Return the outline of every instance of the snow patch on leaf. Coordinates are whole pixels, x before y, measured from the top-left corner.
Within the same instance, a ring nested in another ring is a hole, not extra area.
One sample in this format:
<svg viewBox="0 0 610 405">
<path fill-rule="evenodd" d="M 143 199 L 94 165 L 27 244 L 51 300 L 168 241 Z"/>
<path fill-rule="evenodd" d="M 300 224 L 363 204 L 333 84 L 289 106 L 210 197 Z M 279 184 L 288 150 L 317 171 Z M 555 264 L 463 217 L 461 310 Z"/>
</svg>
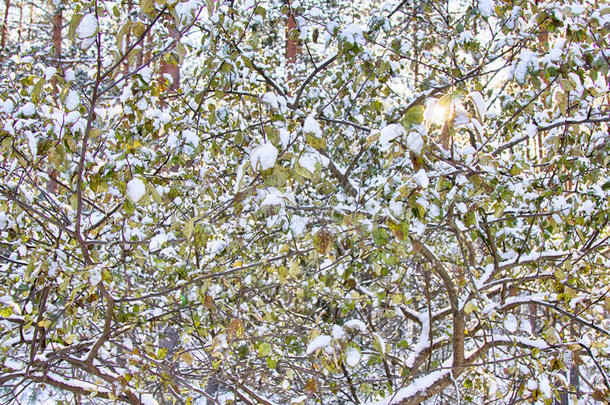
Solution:
<svg viewBox="0 0 610 405">
<path fill-rule="evenodd" d="M 345 329 L 363 332 L 363 333 L 366 332 L 366 325 L 363 321 L 356 319 L 346 321 L 343 326 Z"/>
<path fill-rule="evenodd" d="M 311 134 L 318 138 L 321 138 L 323 134 L 321 127 L 317 120 L 316 121 L 313 115 L 309 115 L 305 120 L 303 126 L 303 132 L 307 134 Z"/>
<path fill-rule="evenodd" d="M 297 215 L 293 215 L 290 221 L 290 225 L 289 227 L 295 236 L 298 236 L 304 233 L 308 222 L 307 218 Z"/>
<path fill-rule="evenodd" d="M 330 336 L 326 335 L 320 335 L 312 340 L 308 345 L 306 351 L 307 354 L 309 355 L 316 352 L 318 350 L 323 349 L 329 346 L 330 346 L 332 340 Z"/>
<path fill-rule="evenodd" d="M 67 95 L 65 99 L 65 104 L 67 111 L 71 111 L 78 107 L 80 103 L 80 98 L 78 94 L 75 90 L 70 90 Z"/>
<path fill-rule="evenodd" d="M 421 169 L 414 175 L 414 179 L 419 186 L 423 188 L 427 188 L 429 185 L 429 179 L 424 169 Z"/>
<path fill-rule="evenodd" d="M 513 333 L 517 331 L 518 327 L 518 322 L 515 316 L 512 313 L 507 315 L 506 319 L 504 321 L 504 328 L 505 328 L 507 332 Z"/>
<path fill-rule="evenodd" d="M 360 25 L 352 23 L 347 25 L 343 29 L 340 34 L 340 38 L 347 43 L 362 46 L 366 44 L 366 40 L 364 36 L 364 29 Z"/>
<path fill-rule="evenodd" d="M 359 364 L 360 361 L 362 356 L 361 355 L 359 351 L 353 348 L 349 348 L 346 353 L 345 356 L 345 363 L 350 367 L 354 367 Z"/>
<path fill-rule="evenodd" d="M 36 111 L 36 108 L 34 104 L 30 102 L 28 102 L 20 108 L 17 115 L 21 114 L 26 117 L 29 117 L 34 115 Z"/>
<path fill-rule="evenodd" d="M 132 202 L 136 203 L 145 195 L 146 189 L 144 182 L 138 178 L 134 178 L 127 183 L 127 187 L 126 192 L 127 196 Z"/>
<path fill-rule="evenodd" d="M 258 167 L 259 170 L 266 170 L 272 168 L 275 164 L 276 160 L 278 156 L 278 151 L 272 143 L 267 142 L 262 145 L 257 147 L 251 152 L 250 156 L 251 166 L 256 169 Z"/>
<path fill-rule="evenodd" d="M 390 124 L 381 129 L 379 138 L 380 146 L 380 151 L 387 151 L 390 147 L 390 143 L 395 139 L 402 136 L 406 133 L 402 125 L 394 123 L 395 124 Z"/>
<path fill-rule="evenodd" d="M 424 139 L 420 133 L 415 131 L 411 131 L 407 138 L 407 148 L 412 152 L 418 155 L 421 155 L 424 145 Z"/>
<path fill-rule="evenodd" d="M 98 26 L 98 22 L 96 18 L 93 14 L 86 14 L 81 20 L 76 30 L 76 34 L 78 38 L 83 39 L 89 38 L 93 36 L 97 32 Z"/>
<path fill-rule="evenodd" d="M 489 17 L 493 15 L 494 11 L 494 4 L 493 0 L 479 0 L 478 8 L 480 13 L 485 17 Z"/>
</svg>

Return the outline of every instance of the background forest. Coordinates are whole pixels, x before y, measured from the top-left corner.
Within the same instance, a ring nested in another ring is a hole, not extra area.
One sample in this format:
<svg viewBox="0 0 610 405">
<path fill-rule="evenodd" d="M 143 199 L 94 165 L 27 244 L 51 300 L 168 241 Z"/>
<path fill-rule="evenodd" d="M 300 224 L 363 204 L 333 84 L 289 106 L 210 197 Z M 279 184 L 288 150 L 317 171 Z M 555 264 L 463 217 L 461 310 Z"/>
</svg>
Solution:
<svg viewBox="0 0 610 405">
<path fill-rule="evenodd" d="M 604 404 L 610 399 L 610 132 L 609 58 L 610 6 L 605 1 L 493 0 L 408 0 L 354 2 L 341 0 L 225 0 L 55 1 L 3 0 L 0 43 L 0 403 L 244 404 Z"/>
</svg>

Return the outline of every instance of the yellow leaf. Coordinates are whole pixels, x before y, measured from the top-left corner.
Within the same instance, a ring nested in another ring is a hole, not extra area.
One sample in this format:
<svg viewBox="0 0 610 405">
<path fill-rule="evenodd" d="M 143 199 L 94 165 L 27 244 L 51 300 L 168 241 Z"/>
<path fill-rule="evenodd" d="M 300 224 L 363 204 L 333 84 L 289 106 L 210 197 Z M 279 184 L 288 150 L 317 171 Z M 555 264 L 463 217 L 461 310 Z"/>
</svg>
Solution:
<svg viewBox="0 0 610 405">
<path fill-rule="evenodd" d="M 288 274 L 293 278 L 294 278 L 298 277 L 301 271 L 300 266 L 297 260 L 294 260 L 290 265 Z"/>
<path fill-rule="evenodd" d="M 325 229 L 320 229 L 316 234 L 313 239 L 314 247 L 319 254 L 326 256 L 330 253 L 332 246 L 332 233 Z"/>
<path fill-rule="evenodd" d="M 185 352 L 180 355 L 181 360 L 190 365 L 194 364 L 193 363 L 193 357 L 190 352 Z"/>
<path fill-rule="evenodd" d="M 39 322 L 38 321 L 38 326 L 44 328 L 48 328 L 52 323 L 53 322 L 49 319 L 46 319 Z"/>
</svg>

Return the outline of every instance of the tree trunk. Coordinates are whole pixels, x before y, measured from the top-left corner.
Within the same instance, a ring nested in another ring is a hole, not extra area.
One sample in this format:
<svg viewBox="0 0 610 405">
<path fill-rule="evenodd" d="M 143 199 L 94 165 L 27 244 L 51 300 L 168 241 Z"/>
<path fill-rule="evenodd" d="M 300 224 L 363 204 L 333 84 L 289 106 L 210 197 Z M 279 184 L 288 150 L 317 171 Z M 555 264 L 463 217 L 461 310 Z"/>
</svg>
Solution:
<svg viewBox="0 0 610 405">
<path fill-rule="evenodd" d="M 60 3 L 57 7 L 53 16 L 53 32 L 52 32 L 54 51 L 54 55 L 56 59 L 56 63 L 59 64 L 60 62 L 62 51 L 62 23 L 63 25 L 62 7 Z"/>
<path fill-rule="evenodd" d="M 298 38 L 296 38 L 294 32 L 297 28 L 296 22 L 294 18 L 292 9 L 291 8 L 290 0 L 285 0 L 287 7 L 288 11 L 288 15 L 286 21 L 286 44 L 285 53 L 287 62 L 288 80 L 290 80 L 292 76 L 292 71 L 296 62 L 297 56 L 300 52 L 298 42 Z"/>
<path fill-rule="evenodd" d="M 10 5 L 10 0 L 5 0 L 5 8 L 4 19 L 0 41 L 0 62 L 4 57 L 6 41 L 6 37 L 8 32 L 8 20 Z"/>
<path fill-rule="evenodd" d="M 21 32 L 22 34 L 22 24 L 23 14 L 24 0 L 22 0 L 20 1 L 19 10 L 19 17 L 17 33 L 18 33 L 18 43 L 21 43 L 22 37 Z"/>
<path fill-rule="evenodd" d="M 161 62 L 160 72 L 163 79 L 164 74 L 169 74 L 172 78 L 172 83 L 170 87 L 173 90 L 178 90 L 180 87 L 180 68 L 178 63 L 165 62 Z M 169 35 L 174 39 L 178 37 L 178 32 L 176 28 L 172 27 L 169 30 Z"/>
<path fill-rule="evenodd" d="M 54 51 L 54 59 L 55 57 L 54 66 L 59 67 L 61 63 L 62 49 L 62 32 L 63 18 L 62 11 L 63 7 L 61 3 L 57 5 L 57 6 L 53 15 L 53 22 L 52 35 Z M 54 77 L 52 80 L 53 93 L 56 97 L 59 91 L 57 84 L 57 79 Z"/>
<path fill-rule="evenodd" d="M 168 89 L 175 91 L 180 88 L 180 69 L 178 61 L 175 63 L 170 62 L 166 62 L 162 60 L 160 67 L 160 78 L 163 83 L 165 82 L 164 75 L 168 73 L 171 77 L 172 82 Z M 169 26 L 169 34 L 172 39 L 178 40 L 179 33 L 175 26 Z M 171 20 L 169 14 L 165 16 L 166 20 Z"/>
</svg>

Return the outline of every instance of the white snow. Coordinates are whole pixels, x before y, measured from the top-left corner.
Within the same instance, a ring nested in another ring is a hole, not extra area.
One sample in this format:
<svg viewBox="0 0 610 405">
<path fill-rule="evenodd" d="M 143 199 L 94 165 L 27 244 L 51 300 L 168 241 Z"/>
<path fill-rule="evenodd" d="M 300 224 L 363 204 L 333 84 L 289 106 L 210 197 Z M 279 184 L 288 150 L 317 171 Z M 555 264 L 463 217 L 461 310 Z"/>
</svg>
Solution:
<svg viewBox="0 0 610 405">
<path fill-rule="evenodd" d="M 379 401 L 371 402 L 367 403 L 367 405 L 391 405 L 400 403 L 401 401 L 429 388 L 442 378 L 447 377 L 450 373 L 450 369 L 442 369 L 444 370 L 435 371 L 414 380 L 407 386 Z"/>
<path fill-rule="evenodd" d="M 309 115 L 305 120 L 303 126 L 303 132 L 306 134 L 313 134 L 316 138 L 321 138 L 323 134 L 320 124 L 314 119 L 313 115 Z"/>
<path fill-rule="evenodd" d="M 71 82 L 75 80 L 76 79 L 74 71 L 71 69 L 67 69 L 64 73 L 64 77 L 67 82 Z"/>
<path fill-rule="evenodd" d="M 277 188 L 273 187 L 268 187 L 266 190 L 267 194 L 261 203 L 261 206 L 285 205 L 285 201 L 284 196 Z"/>
<path fill-rule="evenodd" d="M 326 335 L 320 335 L 313 339 L 308 345 L 306 351 L 308 355 L 309 355 L 316 352 L 317 350 L 325 348 L 329 346 L 330 346 L 332 340 L 330 336 Z"/>
<path fill-rule="evenodd" d="M 26 117 L 29 117 L 35 114 L 36 110 L 36 106 L 31 102 L 28 102 L 19 109 L 18 113 L 22 113 L 21 114 Z"/>
<path fill-rule="evenodd" d="M 158 405 L 158 403 L 151 394 L 141 394 L 140 399 L 141 403 L 144 405 Z"/>
<path fill-rule="evenodd" d="M 538 384 L 535 380 L 531 379 L 527 382 L 527 386 L 528 390 L 533 391 L 537 389 L 538 389 Z"/>
<path fill-rule="evenodd" d="M 429 122 L 433 121 L 435 115 L 437 103 L 438 103 L 438 99 L 433 97 L 430 98 L 426 100 L 426 101 L 424 113 L 424 121 L 429 123 Z"/>
<path fill-rule="evenodd" d="M 132 202 L 136 203 L 145 195 L 146 189 L 144 182 L 138 178 L 134 178 L 127 183 L 127 188 L 126 192 L 127 196 Z"/>
<path fill-rule="evenodd" d="M 346 329 L 350 329 L 355 331 L 358 330 L 361 332 L 366 332 L 366 324 L 362 321 L 357 319 L 353 319 L 344 323 L 343 327 Z"/>
<path fill-rule="evenodd" d="M 562 59 L 563 49 L 566 42 L 566 38 L 558 38 L 553 48 L 546 55 L 541 58 L 541 64 L 548 65 L 559 61 Z"/>
<path fill-rule="evenodd" d="M 310 17 L 317 18 L 323 17 L 324 15 L 321 9 L 317 7 L 313 7 L 308 12 Z"/>
<path fill-rule="evenodd" d="M 293 215 L 290 221 L 290 225 L 289 227 L 295 236 L 298 236 L 304 233 L 305 230 L 308 222 L 307 218 L 297 215 Z"/>
<path fill-rule="evenodd" d="M 345 363 L 350 367 L 354 367 L 359 364 L 361 357 L 362 357 L 359 351 L 354 348 L 350 348 L 346 351 L 345 358 Z"/>
<path fill-rule="evenodd" d="M 504 321 L 504 328 L 505 328 L 507 332 L 512 333 L 516 332 L 518 328 L 518 322 L 515 316 L 511 313 L 509 313 Z"/>
<path fill-rule="evenodd" d="M 272 110 L 277 110 L 279 109 L 279 105 L 278 100 L 276 95 L 270 92 L 266 92 L 262 97 L 262 102 L 268 105 L 269 105 Z"/>
<path fill-rule="evenodd" d="M 428 187 L 429 183 L 429 179 L 424 169 L 420 169 L 414 176 L 414 179 L 418 185 L 425 189 L 426 188 Z"/>
<path fill-rule="evenodd" d="M 387 151 L 390 147 L 391 141 L 398 137 L 402 136 L 406 133 L 402 125 L 394 123 L 395 124 L 390 124 L 381 129 L 380 134 L 379 141 L 381 145 L 380 148 L 381 151 Z"/>
<path fill-rule="evenodd" d="M 250 156 L 251 166 L 255 169 L 258 167 L 259 170 L 266 170 L 272 168 L 275 164 L 276 160 L 278 156 L 278 151 L 272 143 L 267 142 L 257 147 L 251 152 Z"/>
<path fill-rule="evenodd" d="M 504 336 L 494 335 L 494 342 L 504 342 L 511 343 L 516 342 L 521 345 L 542 350 L 546 349 L 550 347 L 544 340 L 535 340 L 519 336 L 513 336 L 515 335 L 508 336 Z"/>
<path fill-rule="evenodd" d="M 78 107 L 80 103 L 80 98 L 77 91 L 73 90 L 70 90 L 67 95 L 64 102 L 65 102 L 66 110 L 71 111 Z"/>
<path fill-rule="evenodd" d="M 29 131 L 25 131 L 25 135 L 28 140 L 28 145 L 32 156 L 36 156 L 37 154 L 37 140 L 35 136 Z"/>
<path fill-rule="evenodd" d="M 479 121 L 484 119 L 487 112 L 487 106 L 480 92 L 473 92 L 471 93 L 470 94 L 470 98 L 474 104 Z"/>
<path fill-rule="evenodd" d="M 283 149 L 287 148 L 290 143 L 294 140 L 294 138 L 291 133 L 287 129 L 283 128 L 280 128 L 278 132 L 279 132 L 280 139 L 282 146 Z"/>
<path fill-rule="evenodd" d="M 158 234 L 151 238 L 151 239 L 149 243 L 149 250 L 154 251 L 161 247 L 163 243 L 167 241 L 169 239 L 168 238 L 167 234 L 163 231 L 163 232 Z"/>
<path fill-rule="evenodd" d="M 316 163 L 321 163 L 322 167 L 326 167 L 329 163 L 329 159 L 322 155 L 316 151 L 317 152 L 309 152 L 304 154 L 300 157 L 298 162 L 300 166 L 308 170 L 309 172 L 314 173 L 316 168 Z"/>
<path fill-rule="evenodd" d="M 493 0 L 479 0 L 479 2 L 478 7 L 481 14 L 485 17 L 489 17 L 493 15 L 494 11 L 494 4 Z"/>
<path fill-rule="evenodd" d="M 46 68 L 45 73 L 45 78 L 47 81 L 52 79 L 53 77 L 57 72 L 57 68 L 53 67 L 54 66 L 50 66 Z"/>
<path fill-rule="evenodd" d="M 1 109 L 3 113 L 10 114 L 14 109 L 14 102 L 10 99 L 6 99 L 3 104 Z"/>
<path fill-rule="evenodd" d="M 528 123 L 530 124 L 526 124 L 525 129 L 526 133 L 530 138 L 534 138 L 535 136 L 538 132 L 538 127 L 534 124 Z"/>
<path fill-rule="evenodd" d="M 402 216 L 404 212 L 404 207 L 402 202 L 394 200 L 392 200 L 389 205 L 389 209 L 391 213 L 395 218 L 400 219 Z"/>
<path fill-rule="evenodd" d="M 336 339 L 340 339 L 344 337 L 345 336 L 345 332 L 343 328 L 341 326 L 337 325 L 334 325 L 333 324 L 331 333 L 333 338 Z"/>
<path fill-rule="evenodd" d="M 362 46 L 366 44 L 366 40 L 363 35 L 364 29 L 360 25 L 352 23 L 345 26 L 343 30 L 340 32 L 340 36 L 345 42 L 356 45 Z"/>
<path fill-rule="evenodd" d="M 89 38 L 93 36 L 97 31 L 98 27 L 98 23 L 95 15 L 90 13 L 85 15 L 81 20 L 76 30 L 76 34 L 78 38 L 83 39 Z"/>
<path fill-rule="evenodd" d="M 519 62 L 515 65 L 514 70 L 514 76 L 518 83 L 524 83 L 527 74 L 530 67 L 534 69 L 538 68 L 538 59 L 536 54 L 526 49 L 521 52 L 519 56 Z"/>
<path fill-rule="evenodd" d="M 414 351 L 410 354 L 405 363 L 406 366 L 410 368 L 414 366 L 415 361 L 422 351 L 430 347 L 430 320 L 428 312 L 424 313 L 418 314 L 421 324 L 421 330 L 418 342 L 414 348 Z"/>
<path fill-rule="evenodd" d="M 406 141 L 408 149 L 412 152 L 418 155 L 421 155 L 424 145 L 424 140 L 421 134 L 415 131 L 411 131 L 408 136 Z"/>
<path fill-rule="evenodd" d="M 152 77 L 153 71 L 150 67 L 146 66 L 144 67 L 137 72 L 145 83 L 149 83 L 151 81 Z"/>
<path fill-rule="evenodd" d="M 453 122 L 454 126 L 457 126 L 469 124 L 471 122 L 471 118 L 469 113 L 468 113 L 464 107 L 461 102 L 456 102 L 454 105 L 454 117 Z"/>
<path fill-rule="evenodd" d="M 226 241 L 218 239 L 214 240 L 209 240 L 206 246 L 206 251 L 210 253 L 208 254 L 214 255 L 218 253 L 224 249 L 228 244 Z"/>
<path fill-rule="evenodd" d="M 192 0 L 187 1 L 183 1 L 177 2 L 174 8 L 180 22 L 185 24 L 193 20 L 197 10 L 199 2 Z"/>
<path fill-rule="evenodd" d="M 520 256 L 518 264 L 530 263 L 541 259 L 548 259 L 559 258 L 567 255 L 570 252 L 566 251 L 549 250 L 544 252 L 531 252 Z M 509 267 L 516 264 L 516 258 L 510 260 L 506 260 L 499 263 L 499 267 L 501 268 L 509 266 Z"/>
<path fill-rule="evenodd" d="M 552 392 L 551 386 L 549 381 L 546 375 L 542 374 L 540 379 L 539 386 L 541 392 L 545 398 L 551 398 Z"/>
<path fill-rule="evenodd" d="M 85 381 L 74 379 L 67 379 L 62 376 L 53 373 L 49 373 L 44 376 L 52 380 L 65 384 L 69 386 L 77 388 L 81 388 L 87 391 L 96 392 L 110 392 L 107 388 Z"/>
<path fill-rule="evenodd" d="M 182 135 L 185 141 L 189 144 L 196 148 L 198 147 L 199 143 L 199 138 L 195 132 L 189 129 L 187 129 L 182 132 Z"/>
<path fill-rule="evenodd" d="M 587 200 L 583 202 L 579 209 L 579 211 L 584 211 L 587 215 L 591 215 L 595 210 L 596 207 L 594 203 L 590 200 Z"/>
</svg>

